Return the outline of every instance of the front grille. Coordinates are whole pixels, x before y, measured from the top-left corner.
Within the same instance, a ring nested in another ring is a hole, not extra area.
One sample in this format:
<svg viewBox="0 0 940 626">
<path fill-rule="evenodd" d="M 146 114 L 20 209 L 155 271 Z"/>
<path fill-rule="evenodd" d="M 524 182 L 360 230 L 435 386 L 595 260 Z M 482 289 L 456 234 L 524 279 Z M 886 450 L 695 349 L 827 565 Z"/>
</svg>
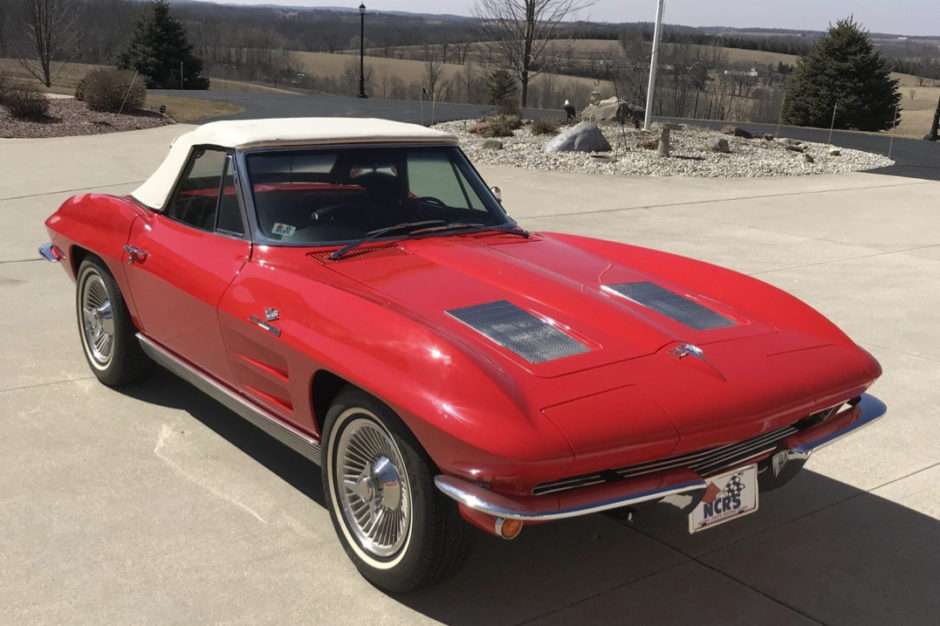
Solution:
<svg viewBox="0 0 940 626">
<path fill-rule="evenodd" d="M 780 441 L 802 429 L 799 422 L 744 441 L 658 460 L 612 469 L 601 472 L 576 476 L 537 485 L 533 490 L 533 495 L 544 495 L 577 489 L 599 484 L 680 468 L 689 469 L 704 477 L 712 475 L 725 468 L 774 450 Z"/>
</svg>

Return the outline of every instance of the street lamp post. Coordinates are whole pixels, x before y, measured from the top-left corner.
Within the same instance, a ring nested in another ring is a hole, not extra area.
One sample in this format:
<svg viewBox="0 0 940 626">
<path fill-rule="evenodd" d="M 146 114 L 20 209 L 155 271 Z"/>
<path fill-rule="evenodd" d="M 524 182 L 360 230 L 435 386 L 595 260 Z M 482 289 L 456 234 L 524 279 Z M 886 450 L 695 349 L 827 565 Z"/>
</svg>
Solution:
<svg viewBox="0 0 940 626">
<path fill-rule="evenodd" d="M 366 8 L 364 3 L 359 5 L 360 19 L 360 65 L 359 88 L 358 98 L 367 98 L 364 87 L 364 19 Z"/>
</svg>

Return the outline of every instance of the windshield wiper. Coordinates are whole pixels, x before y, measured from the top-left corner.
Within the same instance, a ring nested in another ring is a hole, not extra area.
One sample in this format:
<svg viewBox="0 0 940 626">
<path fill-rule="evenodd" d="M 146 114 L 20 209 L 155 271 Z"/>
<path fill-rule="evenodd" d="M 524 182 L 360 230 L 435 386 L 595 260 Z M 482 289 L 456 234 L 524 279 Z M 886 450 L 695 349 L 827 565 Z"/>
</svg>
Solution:
<svg viewBox="0 0 940 626">
<path fill-rule="evenodd" d="M 438 226 L 446 224 L 446 220 L 436 219 L 434 220 L 427 220 L 401 223 L 373 230 L 367 232 L 366 236 L 352 242 L 329 255 L 329 260 L 337 260 L 350 251 L 369 241 L 373 240 L 382 236 L 400 231 L 404 231 L 412 233 L 417 229 L 424 227 Z"/>
<path fill-rule="evenodd" d="M 442 219 L 440 224 L 419 229 L 411 232 L 410 234 L 421 234 L 432 233 L 471 228 L 477 229 L 489 227 L 485 224 L 481 223 L 453 222 L 446 222 Z"/>
<path fill-rule="evenodd" d="M 472 228 L 473 229 L 481 229 L 494 230 L 511 234 L 515 234 L 527 238 L 529 237 L 529 233 L 516 225 L 512 225 L 508 227 L 496 225 L 489 225 L 481 223 L 453 222 L 414 230 L 409 234 L 419 235 L 417 234 L 435 233 Z"/>
</svg>

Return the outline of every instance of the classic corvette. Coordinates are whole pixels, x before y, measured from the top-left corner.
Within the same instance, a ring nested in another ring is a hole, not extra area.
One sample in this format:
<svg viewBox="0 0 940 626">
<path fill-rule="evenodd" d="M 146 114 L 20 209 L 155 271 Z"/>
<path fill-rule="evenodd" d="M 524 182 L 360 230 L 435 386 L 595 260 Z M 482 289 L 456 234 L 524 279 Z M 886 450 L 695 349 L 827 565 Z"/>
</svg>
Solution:
<svg viewBox="0 0 940 626">
<path fill-rule="evenodd" d="M 88 193 L 68 199 L 46 222 L 52 240 L 39 250 L 75 279 L 79 336 L 89 367 L 103 384 L 115 386 L 142 379 L 156 363 L 176 373 L 270 435 L 320 464 L 326 503 L 338 536 L 354 565 L 377 587 L 404 592 L 439 580 L 456 570 L 466 552 L 471 525 L 504 539 L 516 538 L 526 525 L 619 508 L 637 510 L 652 503 L 673 505 L 694 533 L 756 511 L 760 493 L 791 480 L 813 451 L 882 416 L 886 407 L 865 391 L 882 373 L 878 362 L 814 309 L 774 287 L 732 271 L 652 249 L 556 233 L 525 231 L 507 215 L 494 188 L 489 190 L 450 134 L 418 126 L 373 119 L 302 119 L 213 122 L 179 136 L 155 173 L 127 197 Z"/>
</svg>

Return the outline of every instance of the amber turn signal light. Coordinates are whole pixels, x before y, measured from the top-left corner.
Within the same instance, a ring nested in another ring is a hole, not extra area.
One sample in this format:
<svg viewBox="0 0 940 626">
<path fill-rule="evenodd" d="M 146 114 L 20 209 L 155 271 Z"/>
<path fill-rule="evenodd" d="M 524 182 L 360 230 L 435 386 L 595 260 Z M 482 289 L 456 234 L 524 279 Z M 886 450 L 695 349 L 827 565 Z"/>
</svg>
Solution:
<svg viewBox="0 0 940 626">
<path fill-rule="evenodd" d="M 497 518 L 495 525 L 495 531 L 497 535 L 505 539 L 510 540 L 519 535 L 524 525 L 523 520 L 511 519 Z"/>
</svg>

